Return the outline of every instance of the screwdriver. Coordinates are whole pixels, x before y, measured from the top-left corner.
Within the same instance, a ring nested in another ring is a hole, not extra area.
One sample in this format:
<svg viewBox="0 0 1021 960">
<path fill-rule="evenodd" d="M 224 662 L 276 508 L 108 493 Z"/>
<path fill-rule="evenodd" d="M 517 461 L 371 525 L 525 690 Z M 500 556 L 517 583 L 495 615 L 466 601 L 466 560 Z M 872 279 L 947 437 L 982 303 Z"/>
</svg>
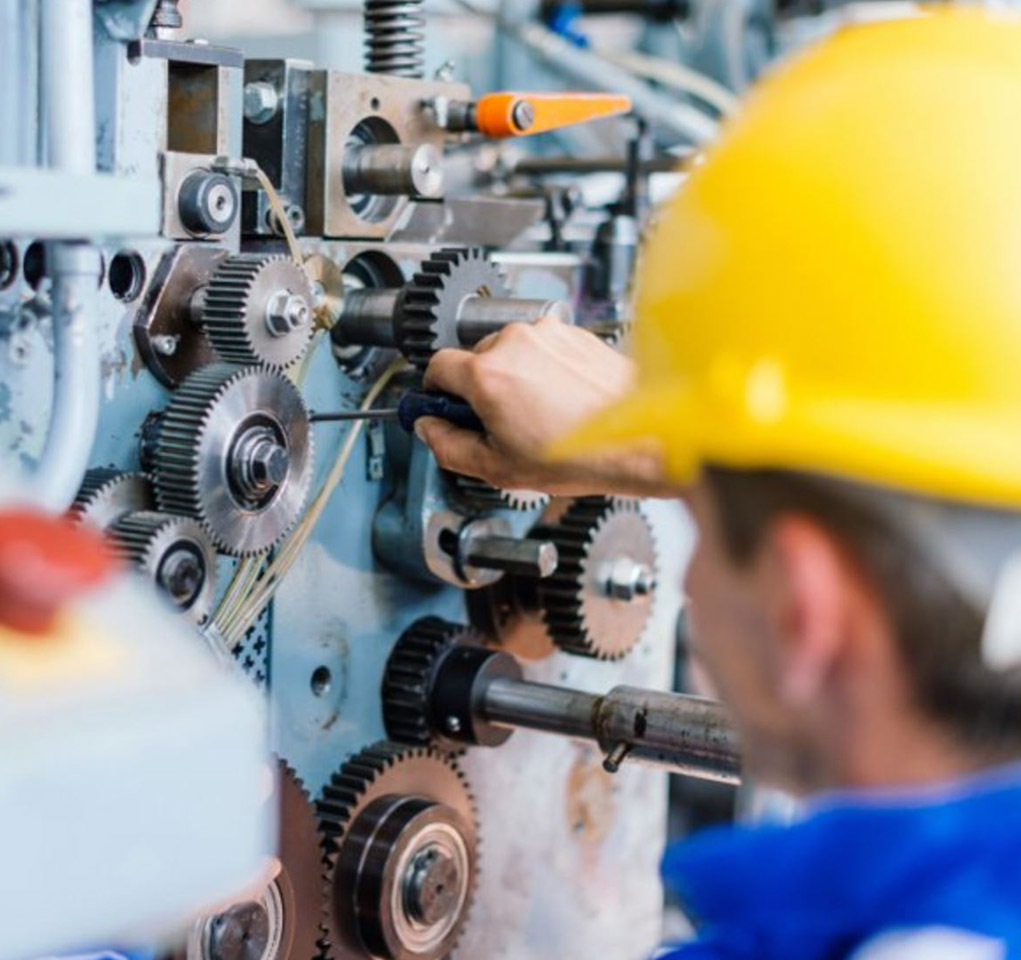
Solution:
<svg viewBox="0 0 1021 960">
<path fill-rule="evenodd" d="M 315 413 L 310 416 L 310 422 L 340 422 L 373 419 L 396 420 L 406 432 L 413 432 L 415 424 L 420 417 L 437 417 L 462 428 L 485 433 L 484 424 L 468 403 L 460 398 L 446 393 L 409 390 L 401 398 L 397 407 L 327 413 Z"/>
</svg>

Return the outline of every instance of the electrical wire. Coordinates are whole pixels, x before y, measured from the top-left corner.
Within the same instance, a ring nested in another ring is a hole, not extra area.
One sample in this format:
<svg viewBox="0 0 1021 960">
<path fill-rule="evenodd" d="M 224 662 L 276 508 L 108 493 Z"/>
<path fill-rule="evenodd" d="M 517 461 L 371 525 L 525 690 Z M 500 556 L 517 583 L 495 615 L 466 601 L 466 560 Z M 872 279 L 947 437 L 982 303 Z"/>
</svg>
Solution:
<svg viewBox="0 0 1021 960">
<path fill-rule="evenodd" d="M 213 622 L 214 629 L 231 650 L 239 643 L 271 600 L 307 542 L 331 495 L 342 479 L 347 465 L 364 428 L 366 421 L 356 421 L 350 428 L 327 478 L 306 512 L 270 563 L 245 592 L 241 599 L 232 603 L 230 609 L 218 610 Z M 407 363 L 403 357 L 398 357 L 388 366 L 368 391 L 359 409 L 363 411 L 369 410 L 397 373 L 406 367 Z"/>
</svg>

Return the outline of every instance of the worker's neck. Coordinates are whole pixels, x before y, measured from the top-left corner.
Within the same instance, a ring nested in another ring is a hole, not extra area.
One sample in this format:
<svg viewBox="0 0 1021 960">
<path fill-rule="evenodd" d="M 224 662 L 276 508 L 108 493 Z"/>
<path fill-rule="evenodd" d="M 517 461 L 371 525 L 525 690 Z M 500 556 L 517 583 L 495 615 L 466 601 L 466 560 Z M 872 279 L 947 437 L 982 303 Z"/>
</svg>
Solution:
<svg viewBox="0 0 1021 960">
<path fill-rule="evenodd" d="M 1003 750 L 977 750 L 964 744 L 943 726 L 915 713 L 866 719 L 864 725 L 872 728 L 866 732 L 859 726 L 858 736 L 848 730 L 840 735 L 841 748 L 829 754 L 832 759 L 823 789 L 857 790 L 891 788 L 909 788 L 950 782 L 974 775 L 984 769 L 996 767 L 1021 758 Z"/>
</svg>

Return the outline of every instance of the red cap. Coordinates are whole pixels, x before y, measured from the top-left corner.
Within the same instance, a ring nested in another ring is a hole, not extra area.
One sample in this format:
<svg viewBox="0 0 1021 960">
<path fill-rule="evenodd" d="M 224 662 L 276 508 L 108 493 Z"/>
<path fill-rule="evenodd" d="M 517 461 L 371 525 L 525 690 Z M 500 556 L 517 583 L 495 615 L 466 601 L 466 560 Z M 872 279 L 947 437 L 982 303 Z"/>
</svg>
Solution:
<svg viewBox="0 0 1021 960">
<path fill-rule="evenodd" d="M 22 632 L 43 633 L 49 630 L 59 610 L 71 600 L 108 579 L 117 565 L 101 534 L 82 525 L 29 508 L 0 510 L 0 624 Z"/>
</svg>

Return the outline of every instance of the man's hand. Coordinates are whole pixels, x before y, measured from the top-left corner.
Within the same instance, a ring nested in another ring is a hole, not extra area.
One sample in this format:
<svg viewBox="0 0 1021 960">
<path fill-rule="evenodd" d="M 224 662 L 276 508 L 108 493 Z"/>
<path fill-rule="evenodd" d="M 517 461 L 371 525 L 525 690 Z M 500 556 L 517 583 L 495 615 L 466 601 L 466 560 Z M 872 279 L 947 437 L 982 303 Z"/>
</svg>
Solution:
<svg viewBox="0 0 1021 960">
<path fill-rule="evenodd" d="M 549 316 L 531 325 L 512 324 L 480 343 L 473 352 L 454 349 L 439 350 L 426 371 L 424 387 L 448 392 L 465 399 L 486 425 L 486 434 L 463 430 L 437 418 L 422 418 L 415 431 L 433 450 L 442 468 L 483 480 L 501 489 L 530 489 L 565 495 L 588 495 L 606 493 L 665 494 L 657 479 L 659 471 L 655 458 L 638 454 L 608 455 L 581 462 L 549 464 L 540 460 L 546 446 L 630 390 L 634 374 L 633 363 L 590 333 Z"/>
</svg>

